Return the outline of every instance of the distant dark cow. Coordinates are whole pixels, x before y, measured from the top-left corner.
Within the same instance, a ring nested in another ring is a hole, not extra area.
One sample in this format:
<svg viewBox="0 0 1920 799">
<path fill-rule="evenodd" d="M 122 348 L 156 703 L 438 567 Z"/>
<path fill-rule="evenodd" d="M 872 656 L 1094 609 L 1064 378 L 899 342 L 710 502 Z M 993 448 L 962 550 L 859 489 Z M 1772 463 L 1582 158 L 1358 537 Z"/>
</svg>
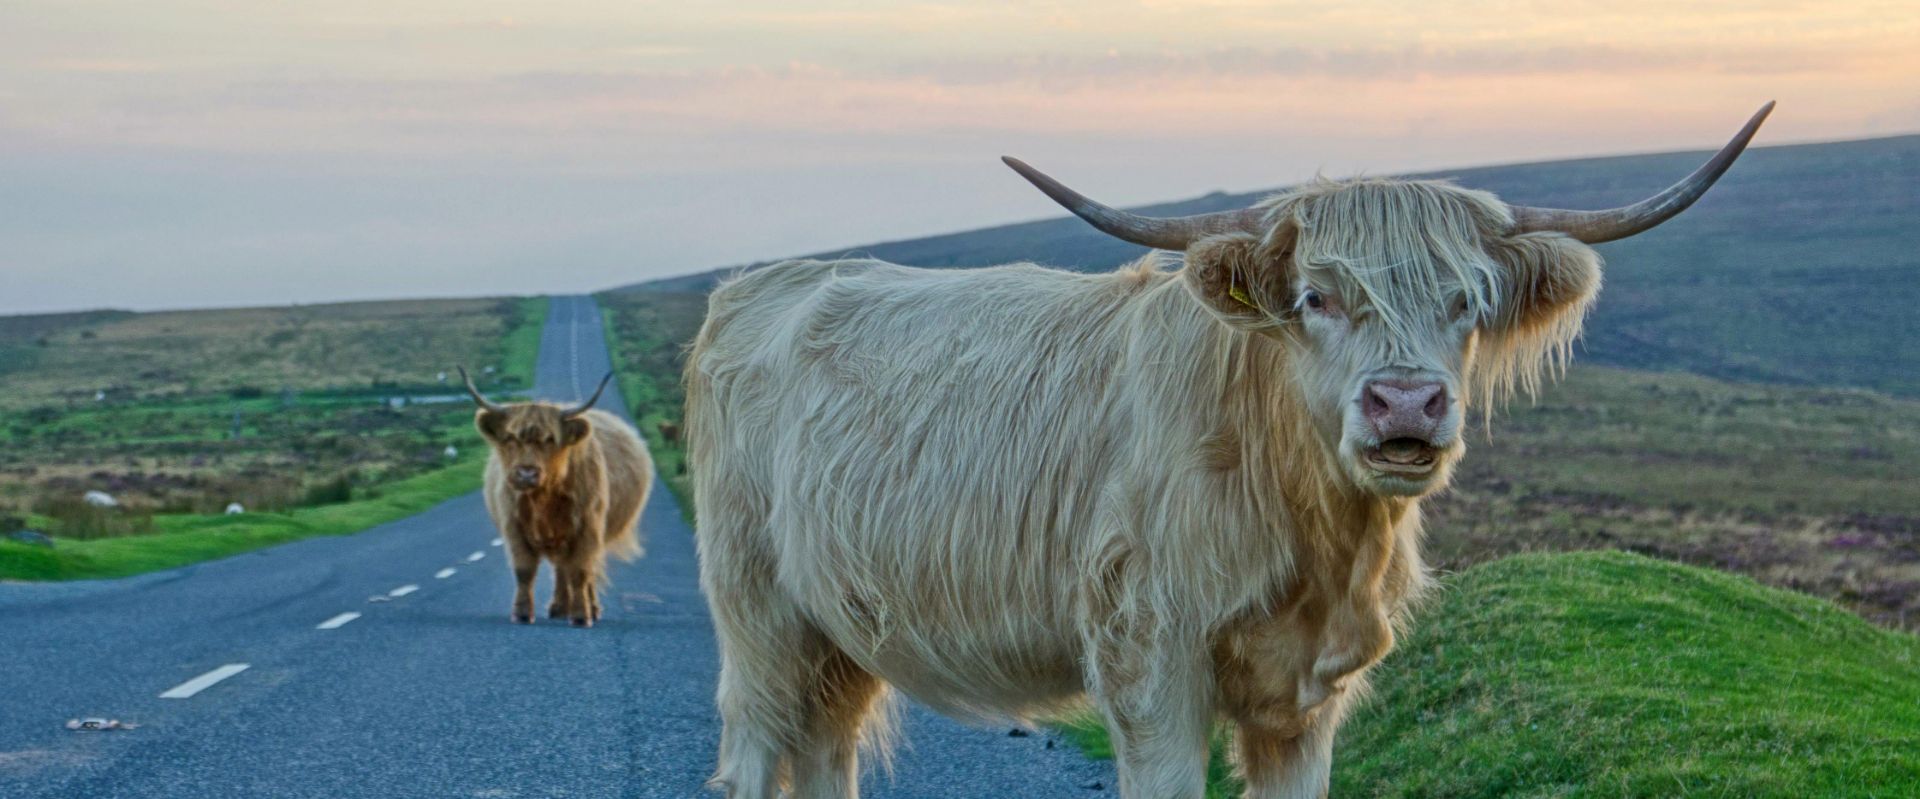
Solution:
<svg viewBox="0 0 1920 799">
<path fill-rule="evenodd" d="M 670 444 L 678 443 L 680 439 L 680 429 L 678 425 L 671 421 L 664 420 L 658 423 L 658 429 L 663 441 Z"/>
<path fill-rule="evenodd" d="M 628 562 L 643 554 L 635 524 L 650 492 L 654 469 L 649 454 L 631 427 L 612 413 L 591 409 L 613 375 L 607 375 L 591 398 L 574 409 L 544 403 L 496 404 L 483 397 L 463 368 L 460 372 L 478 408 L 475 424 L 492 448 L 485 476 L 485 501 L 506 543 L 517 585 L 510 615 L 518 623 L 533 622 L 532 584 L 542 558 L 553 562 L 556 589 L 547 610 L 550 618 L 568 617 L 575 626 L 588 627 L 602 615 L 597 587 L 605 578 L 605 556 L 609 553 Z"/>
</svg>

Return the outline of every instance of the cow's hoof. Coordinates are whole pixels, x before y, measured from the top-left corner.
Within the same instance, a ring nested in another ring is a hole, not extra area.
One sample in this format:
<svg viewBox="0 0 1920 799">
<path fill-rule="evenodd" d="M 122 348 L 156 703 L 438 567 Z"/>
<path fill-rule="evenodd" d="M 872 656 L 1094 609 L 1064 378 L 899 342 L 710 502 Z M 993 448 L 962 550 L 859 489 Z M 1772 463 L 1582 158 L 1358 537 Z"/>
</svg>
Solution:
<svg viewBox="0 0 1920 799">
<path fill-rule="evenodd" d="M 583 617 L 572 618 L 571 623 L 573 627 L 587 628 L 592 626 L 593 620 Z"/>
<path fill-rule="evenodd" d="M 518 624 L 532 624 L 534 620 L 533 616 L 530 614 L 512 613 L 511 618 L 512 622 Z"/>
</svg>

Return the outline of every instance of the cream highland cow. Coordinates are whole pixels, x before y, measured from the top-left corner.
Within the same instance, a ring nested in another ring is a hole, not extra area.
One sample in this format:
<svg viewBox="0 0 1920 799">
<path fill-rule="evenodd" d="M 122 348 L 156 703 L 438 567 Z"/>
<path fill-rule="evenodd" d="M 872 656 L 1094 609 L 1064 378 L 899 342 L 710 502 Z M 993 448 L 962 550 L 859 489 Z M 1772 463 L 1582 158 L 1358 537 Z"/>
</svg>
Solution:
<svg viewBox="0 0 1920 799">
<path fill-rule="evenodd" d="M 860 746 L 885 743 L 883 701 L 890 687 L 960 718 L 1030 718 L 1090 699 L 1112 733 L 1125 798 L 1202 797 L 1210 730 L 1221 720 L 1234 728 L 1236 762 L 1252 797 L 1314 797 L 1326 792 L 1335 732 L 1426 581 L 1420 553 L 1420 498 L 1443 487 L 1464 451 L 1462 419 L 1561 365 L 1601 282 L 1601 258 L 1587 245 L 1635 235 L 1684 211 L 1733 163 L 1772 107 L 1769 103 L 1720 153 L 1686 180 L 1641 203 L 1600 212 L 1510 206 L 1489 194 L 1435 181 L 1365 180 L 1310 183 L 1242 211 L 1173 219 L 1139 217 L 1095 203 L 1015 160 L 1008 163 L 1055 199 L 1109 235 L 1185 255 L 1182 262 L 1157 254 L 1111 274 L 1076 274 L 1028 265 L 934 272 L 866 260 L 788 262 L 749 273 L 718 288 L 688 363 L 687 435 L 695 484 L 702 574 L 724 657 L 716 702 L 725 724 L 714 783 L 735 799 L 857 797 Z"/>
</svg>

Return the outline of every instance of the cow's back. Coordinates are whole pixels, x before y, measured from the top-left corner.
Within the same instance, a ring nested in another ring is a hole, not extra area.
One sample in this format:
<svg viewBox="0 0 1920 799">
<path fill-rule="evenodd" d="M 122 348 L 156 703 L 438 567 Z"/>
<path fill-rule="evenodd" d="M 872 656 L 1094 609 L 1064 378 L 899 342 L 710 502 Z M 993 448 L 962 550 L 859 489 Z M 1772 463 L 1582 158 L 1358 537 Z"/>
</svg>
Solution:
<svg viewBox="0 0 1920 799">
<path fill-rule="evenodd" d="M 995 712 L 1076 689 L 1078 645 L 1072 627 L 1074 585 L 1061 579 L 1098 557 L 1099 495 L 1124 439 L 1128 409 L 1116 385 L 1131 299 L 1164 286 L 1166 275 L 1148 270 L 1091 277 L 1028 266 L 934 272 L 869 261 L 790 262 L 751 273 L 716 290 L 688 366 L 688 425 L 707 590 L 723 597 L 741 580 L 771 581 L 850 655 L 923 699 L 961 709 L 987 695 Z"/>
</svg>

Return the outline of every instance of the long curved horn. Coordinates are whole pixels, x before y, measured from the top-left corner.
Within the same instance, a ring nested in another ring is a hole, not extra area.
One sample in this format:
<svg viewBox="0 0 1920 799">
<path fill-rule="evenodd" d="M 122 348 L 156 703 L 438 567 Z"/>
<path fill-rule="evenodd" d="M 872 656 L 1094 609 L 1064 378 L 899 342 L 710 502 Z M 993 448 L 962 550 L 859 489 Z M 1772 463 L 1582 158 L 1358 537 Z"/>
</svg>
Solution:
<svg viewBox="0 0 1920 799">
<path fill-rule="evenodd" d="M 615 374 L 610 371 L 603 378 L 593 395 L 580 405 L 562 413 L 562 418 L 570 418 L 580 415 L 593 407 L 598 400 Z"/>
<path fill-rule="evenodd" d="M 486 410 L 493 412 L 499 412 L 505 409 L 501 406 L 496 404 L 487 399 L 477 388 L 464 366 L 457 367 L 465 385 L 466 389 L 477 405 Z"/>
<path fill-rule="evenodd" d="M 1756 112 L 1734 138 L 1706 163 L 1684 179 L 1658 194 L 1628 206 L 1598 211 L 1580 211 L 1510 205 L 1515 220 L 1514 233 L 1549 231 L 1560 232 L 1590 245 L 1629 237 L 1653 228 L 1685 210 L 1714 185 L 1744 150 L 1776 104 L 1770 100 Z"/>
<path fill-rule="evenodd" d="M 1148 217 L 1119 210 L 1090 199 L 1016 158 L 1003 156 L 1005 163 L 1055 201 L 1099 230 L 1122 240 L 1164 250 L 1184 251 L 1191 242 L 1206 236 L 1223 233 L 1257 231 L 1265 210 L 1252 208 L 1182 217 L 1164 218 Z"/>
</svg>

